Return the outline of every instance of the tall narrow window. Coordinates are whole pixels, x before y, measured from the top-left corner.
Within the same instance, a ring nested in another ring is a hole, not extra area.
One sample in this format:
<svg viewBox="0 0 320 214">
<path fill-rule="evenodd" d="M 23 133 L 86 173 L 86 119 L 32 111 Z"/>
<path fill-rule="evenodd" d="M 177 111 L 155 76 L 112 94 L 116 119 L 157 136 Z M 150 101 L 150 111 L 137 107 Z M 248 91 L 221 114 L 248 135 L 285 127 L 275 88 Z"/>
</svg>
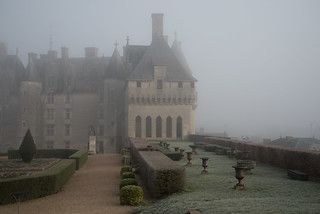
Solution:
<svg viewBox="0 0 320 214">
<path fill-rule="evenodd" d="M 71 125 L 69 124 L 65 124 L 65 136 L 70 136 L 71 130 Z"/>
<path fill-rule="evenodd" d="M 140 88 L 141 88 L 141 81 L 137 81 L 137 87 Z"/>
<path fill-rule="evenodd" d="M 183 88 L 183 82 L 179 81 L 178 84 L 178 88 Z"/>
<path fill-rule="evenodd" d="M 159 115 L 156 119 L 156 136 L 157 138 L 161 138 L 162 136 L 162 119 Z"/>
<path fill-rule="evenodd" d="M 135 137 L 140 138 L 141 138 L 141 117 L 139 116 L 137 116 L 135 120 Z"/>
<path fill-rule="evenodd" d="M 176 133 L 177 139 L 182 139 L 182 118 L 180 116 L 177 118 L 177 122 Z"/>
<path fill-rule="evenodd" d="M 64 141 L 65 145 L 65 148 L 69 149 L 70 147 L 70 143 L 71 145 L 70 141 Z"/>
<path fill-rule="evenodd" d="M 54 118 L 54 109 L 47 109 L 47 119 L 49 120 L 53 120 Z"/>
<path fill-rule="evenodd" d="M 70 103 L 70 94 L 66 94 L 65 97 L 65 103 L 68 104 Z"/>
<path fill-rule="evenodd" d="M 157 89 L 162 89 L 163 87 L 163 81 L 161 80 L 157 80 Z"/>
<path fill-rule="evenodd" d="M 172 138 L 172 119 L 169 115 L 166 120 L 166 137 L 168 138 Z"/>
<path fill-rule="evenodd" d="M 46 129 L 46 135 L 49 136 L 54 136 L 54 131 L 55 133 L 54 129 L 54 125 L 52 124 L 47 124 Z"/>
<path fill-rule="evenodd" d="M 190 84 L 191 88 L 194 88 L 194 84 L 195 86 L 194 82 L 191 82 Z"/>
<path fill-rule="evenodd" d="M 151 138 L 152 136 L 152 129 L 151 118 L 149 115 L 146 119 L 146 137 L 147 137 Z"/>
<path fill-rule="evenodd" d="M 71 119 L 71 111 L 68 107 L 66 110 L 65 108 L 65 119 Z"/>
<path fill-rule="evenodd" d="M 99 136 L 103 136 L 104 134 L 104 127 L 105 126 L 101 125 L 99 127 Z"/>
<path fill-rule="evenodd" d="M 47 95 L 47 104 L 53 104 L 54 102 L 54 95 L 51 93 Z"/>
</svg>

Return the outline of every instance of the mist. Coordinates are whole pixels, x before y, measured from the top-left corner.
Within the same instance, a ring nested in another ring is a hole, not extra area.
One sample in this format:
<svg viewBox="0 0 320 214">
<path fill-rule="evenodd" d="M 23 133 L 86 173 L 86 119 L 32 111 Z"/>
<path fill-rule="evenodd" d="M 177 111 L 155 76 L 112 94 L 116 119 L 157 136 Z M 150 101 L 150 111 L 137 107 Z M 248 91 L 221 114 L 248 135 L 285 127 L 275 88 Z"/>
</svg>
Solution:
<svg viewBox="0 0 320 214">
<path fill-rule="evenodd" d="M 240 136 L 244 135 L 275 138 L 281 136 L 310 137 L 320 137 L 320 83 L 320 1 L 302 0 L 298 1 L 288 0 L 204 1 L 146 1 L 78 1 L 50 1 L 32 0 L 26 1 L 0 0 L 0 41 L 6 42 L 10 54 L 15 54 L 18 47 L 18 56 L 27 64 L 27 52 L 44 53 L 51 47 L 58 51 L 62 45 L 70 49 L 70 56 L 84 56 L 84 47 L 90 46 L 99 47 L 99 56 L 112 54 L 115 41 L 121 47 L 126 44 L 126 37 L 129 36 L 131 44 L 151 44 L 151 13 L 164 13 L 164 34 L 169 36 L 169 44 L 173 42 L 175 31 L 182 44 L 182 48 L 194 75 L 197 79 L 198 105 L 196 112 L 196 129 L 204 128 L 206 132 L 226 132 L 232 136 Z"/>
</svg>

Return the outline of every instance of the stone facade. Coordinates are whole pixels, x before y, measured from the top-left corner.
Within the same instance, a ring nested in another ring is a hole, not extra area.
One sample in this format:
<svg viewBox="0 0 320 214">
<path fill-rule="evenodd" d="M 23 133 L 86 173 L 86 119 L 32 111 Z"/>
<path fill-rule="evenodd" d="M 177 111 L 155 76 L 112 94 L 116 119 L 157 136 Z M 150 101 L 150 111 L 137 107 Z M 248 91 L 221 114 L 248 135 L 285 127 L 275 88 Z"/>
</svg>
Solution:
<svg viewBox="0 0 320 214">
<path fill-rule="evenodd" d="M 127 43 L 123 48 L 123 56 L 119 55 L 117 45 L 111 57 L 99 57 L 97 47 L 85 47 L 85 56 L 78 58 L 70 57 L 68 48 L 62 46 L 60 58 L 57 51 L 49 50 L 47 54 L 38 55 L 30 52 L 27 69 L 23 67 L 17 57 L 8 57 L 4 46 L 0 43 L 0 63 L 1 69 L 0 90 L 0 150 L 5 151 L 9 148 L 17 148 L 27 129 L 30 129 L 39 148 L 75 148 L 83 150 L 87 149 L 89 137 L 89 131 L 95 133 L 97 152 L 116 152 L 126 137 L 133 137 L 167 139 L 182 139 L 195 132 L 195 111 L 197 103 L 197 96 L 194 79 L 182 53 L 180 43 L 176 39 L 170 48 L 163 32 L 163 14 L 152 14 L 152 43 L 148 45 L 130 45 L 127 38 Z M 10 136 L 4 133 L 9 130 Z M 13 89 L 16 85 L 18 90 Z"/>
</svg>

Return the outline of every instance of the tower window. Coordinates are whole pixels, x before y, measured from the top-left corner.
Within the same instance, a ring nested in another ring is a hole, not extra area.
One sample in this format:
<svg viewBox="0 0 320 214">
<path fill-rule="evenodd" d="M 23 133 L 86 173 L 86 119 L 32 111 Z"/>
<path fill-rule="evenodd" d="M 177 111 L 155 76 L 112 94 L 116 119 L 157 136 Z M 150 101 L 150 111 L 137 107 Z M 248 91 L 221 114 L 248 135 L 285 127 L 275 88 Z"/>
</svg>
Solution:
<svg viewBox="0 0 320 214">
<path fill-rule="evenodd" d="M 162 89 L 163 87 L 163 81 L 161 80 L 157 80 L 157 89 Z"/>
<path fill-rule="evenodd" d="M 141 81 L 137 81 L 137 87 L 140 88 L 141 88 Z"/>
</svg>

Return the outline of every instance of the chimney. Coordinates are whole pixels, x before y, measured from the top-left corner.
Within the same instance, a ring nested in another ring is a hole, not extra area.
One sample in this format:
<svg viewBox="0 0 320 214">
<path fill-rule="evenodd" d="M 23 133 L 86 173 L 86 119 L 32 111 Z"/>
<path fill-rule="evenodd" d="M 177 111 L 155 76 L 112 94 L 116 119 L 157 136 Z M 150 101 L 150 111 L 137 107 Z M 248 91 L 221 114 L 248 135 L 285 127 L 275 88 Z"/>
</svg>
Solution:
<svg viewBox="0 0 320 214">
<path fill-rule="evenodd" d="M 49 50 L 47 54 L 49 59 L 57 59 L 57 51 L 51 50 Z"/>
<path fill-rule="evenodd" d="M 85 50 L 85 56 L 86 58 L 90 58 L 97 57 L 98 55 L 98 48 L 94 47 L 86 47 Z"/>
<path fill-rule="evenodd" d="M 159 13 L 155 13 L 151 15 L 152 19 L 152 40 L 153 40 L 158 37 L 162 37 L 163 35 L 163 14 Z"/>
<path fill-rule="evenodd" d="M 28 52 L 28 63 L 30 64 L 34 62 L 37 58 L 37 54 L 35 53 L 30 52 L 29 54 Z"/>
<path fill-rule="evenodd" d="M 7 55 L 7 48 L 5 43 L 0 42 L 0 56 L 2 56 L 3 54 L 3 56 Z"/>
<path fill-rule="evenodd" d="M 61 47 L 61 58 L 64 59 L 68 59 L 69 58 L 68 49 L 67 47 Z"/>
</svg>

